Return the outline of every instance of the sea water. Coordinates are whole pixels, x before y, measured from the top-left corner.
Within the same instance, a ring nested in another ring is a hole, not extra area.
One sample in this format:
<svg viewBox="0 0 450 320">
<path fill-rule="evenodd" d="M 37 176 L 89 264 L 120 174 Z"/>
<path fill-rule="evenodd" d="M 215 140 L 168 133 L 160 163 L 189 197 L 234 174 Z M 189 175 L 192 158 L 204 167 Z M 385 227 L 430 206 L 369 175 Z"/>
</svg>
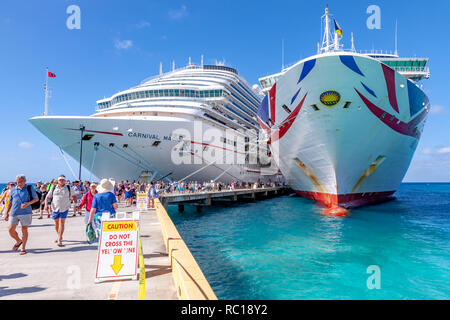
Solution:
<svg viewBox="0 0 450 320">
<path fill-rule="evenodd" d="M 383 204 L 368 206 L 353 210 L 348 217 L 325 216 L 323 207 L 310 200 L 295 196 L 285 196 L 262 201 L 205 207 L 201 213 L 197 213 L 194 207 L 186 206 L 184 212 L 179 213 L 176 206 L 169 206 L 169 213 L 182 236 L 219 299 L 450 299 L 450 184 L 402 184 L 395 195 L 398 199 Z"/>
</svg>

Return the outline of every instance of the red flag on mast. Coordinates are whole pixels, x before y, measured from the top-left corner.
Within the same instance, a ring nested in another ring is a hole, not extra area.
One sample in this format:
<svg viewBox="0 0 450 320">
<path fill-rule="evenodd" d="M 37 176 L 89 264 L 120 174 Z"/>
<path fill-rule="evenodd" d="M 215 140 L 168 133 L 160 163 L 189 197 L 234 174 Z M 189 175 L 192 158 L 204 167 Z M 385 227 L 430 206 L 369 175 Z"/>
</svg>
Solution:
<svg viewBox="0 0 450 320">
<path fill-rule="evenodd" d="M 48 73 L 48 77 L 49 77 L 53 78 L 57 76 L 53 73 L 49 72 Z"/>
</svg>

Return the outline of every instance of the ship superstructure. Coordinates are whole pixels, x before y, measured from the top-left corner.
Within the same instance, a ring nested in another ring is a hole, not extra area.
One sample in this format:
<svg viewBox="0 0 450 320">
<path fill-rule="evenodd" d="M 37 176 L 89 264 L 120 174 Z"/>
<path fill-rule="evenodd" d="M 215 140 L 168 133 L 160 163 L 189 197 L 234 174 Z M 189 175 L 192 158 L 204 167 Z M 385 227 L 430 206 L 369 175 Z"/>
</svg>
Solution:
<svg viewBox="0 0 450 320">
<path fill-rule="evenodd" d="M 220 65 L 190 65 L 144 80 L 137 86 L 117 93 L 112 96 L 97 101 L 96 113 L 89 116 L 42 116 L 29 119 L 32 124 L 65 152 L 75 159 L 81 159 L 83 166 L 98 177 L 111 177 L 117 180 L 135 180 L 145 177 L 152 180 L 165 179 L 172 181 L 186 180 L 193 181 L 240 181 L 249 182 L 275 180 L 282 177 L 271 161 L 266 144 L 260 145 L 258 141 L 259 128 L 256 113 L 261 102 L 261 97 L 238 73 L 236 69 Z"/>
</svg>

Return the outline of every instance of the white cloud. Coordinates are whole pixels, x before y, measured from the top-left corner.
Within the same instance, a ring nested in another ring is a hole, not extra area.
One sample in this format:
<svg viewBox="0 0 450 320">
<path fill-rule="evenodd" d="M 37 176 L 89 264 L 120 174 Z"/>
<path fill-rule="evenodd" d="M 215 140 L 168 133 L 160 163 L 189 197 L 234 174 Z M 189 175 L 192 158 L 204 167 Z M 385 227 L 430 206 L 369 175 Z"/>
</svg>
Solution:
<svg viewBox="0 0 450 320">
<path fill-rule="evenodd" d="M 33 147 L 34 145 L 29 142 L 25 141 L 21 142 L 17 145 L 21 148 L 25 149 L 29 149 Z"/>
<path fill-rule="evenodd" d="M 441 147 L 443 148 L 439 148 L 437 151 L 438 154 L 450 154 L 450 147 Z"/>
<path fill-rule="evenodd" d="M 447 109 L 443 106 L 439 105 L 434 105 L 431 107 L 430 114 L 443 114 L 447 113 Z"/>
<path fill-rule="evenodd" d="M 432 154 L 433 152 L 431 148 L 424 148 L 421 152 L 421 154 L 428 155 Z"/>
<path fill-rule="evenodd" d="M 143 21 L 141 22 L 135 26 L 140 29 L 145 28 L 147 28 L 151 26 L 150 22 L 146 21 Z"/>
<path fill-rule="evenodd" d="M 120 40 L 116 39 L 115 42 L 115 47 L 120 50 L 126 50 L 132 47 L 133 45 L 133 41 L 131 40 Z"/>
<path fill-rule="evenodd" d="M 186 6 L 184 5 L 182 5 L 181 8 L 172 10 L 170 10 L 168 14 L 171 19 L 176 20 L 180 19 L 188 15 L 189 14 Z"/>
</svg>

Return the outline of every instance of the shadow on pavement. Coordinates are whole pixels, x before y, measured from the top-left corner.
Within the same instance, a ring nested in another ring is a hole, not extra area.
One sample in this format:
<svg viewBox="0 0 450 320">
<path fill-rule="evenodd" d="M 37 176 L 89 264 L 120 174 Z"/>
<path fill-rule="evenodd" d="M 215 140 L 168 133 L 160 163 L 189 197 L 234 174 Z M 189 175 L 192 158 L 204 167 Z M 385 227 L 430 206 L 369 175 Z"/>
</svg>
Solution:
<svg viewBox="0 0 450 320">
<path fill-rule="evenodd" d="M 97 246 L 83 246 L 79 247 L 64 248 L 63 246 L 62 249 L 58 248 L 47 248 L 31 249 L 27 249 L 28 252 L 34 254 L 39 254 L 57 252 L 76 252 L 89 250 L 93 250 L 97 251 Z"/>
<path fill-rule="evenodd" d="M 18 289 L 6 289 L 9 287 L 0 287 L 0 297 L 4 297 L 10 295 L 18 294 L 33 293 L 45 290 L 48 288 L 37 287 L 39 286 L 34 286 L 32 287 L 26 287 Z"/>
<path fill-rule="evenodd" d="M 167 257 L 168 255 L 167 253 L 159 252 L 155 253 L 149 254 L 144 254 L 143 256 L 145 259 L 150 258 L 163 257 Z"/>
<path fill-rule="evenodd" d="M 0 275 L 0 281 L 6 279 L 15 279 L 23 277 L 26 277 L 27 275 L 23 273 L 13 273 L 15 274 L 4 275 Z"/>
<path fill-rule="evenodd" d="M 87 244 L 87 241 L 71 240 L 63 240 L 63 244 L 66 246 L 73 246 L 82 244 L 85 245 Z M 94 243 L 90 245 L 91 246 L 95 245 L 94 244 Z"/>
<path fill-rule="evenodd" d="M 162 265 L 145 265 L 145 269 L 153 269 L 155 270 L 146 271 L 145 275 L 147 279 L 148 278 L 155 277 L 169 273 L 173 272 L 172 271 L 170 266 Z"/>
<path fill-rule="evenodd" d="M 43 224 L 41 225 L 30 225 L 29 228 L 44 227 L 51 227 L 55 225 L 53 224 Z"/>
</svg>

